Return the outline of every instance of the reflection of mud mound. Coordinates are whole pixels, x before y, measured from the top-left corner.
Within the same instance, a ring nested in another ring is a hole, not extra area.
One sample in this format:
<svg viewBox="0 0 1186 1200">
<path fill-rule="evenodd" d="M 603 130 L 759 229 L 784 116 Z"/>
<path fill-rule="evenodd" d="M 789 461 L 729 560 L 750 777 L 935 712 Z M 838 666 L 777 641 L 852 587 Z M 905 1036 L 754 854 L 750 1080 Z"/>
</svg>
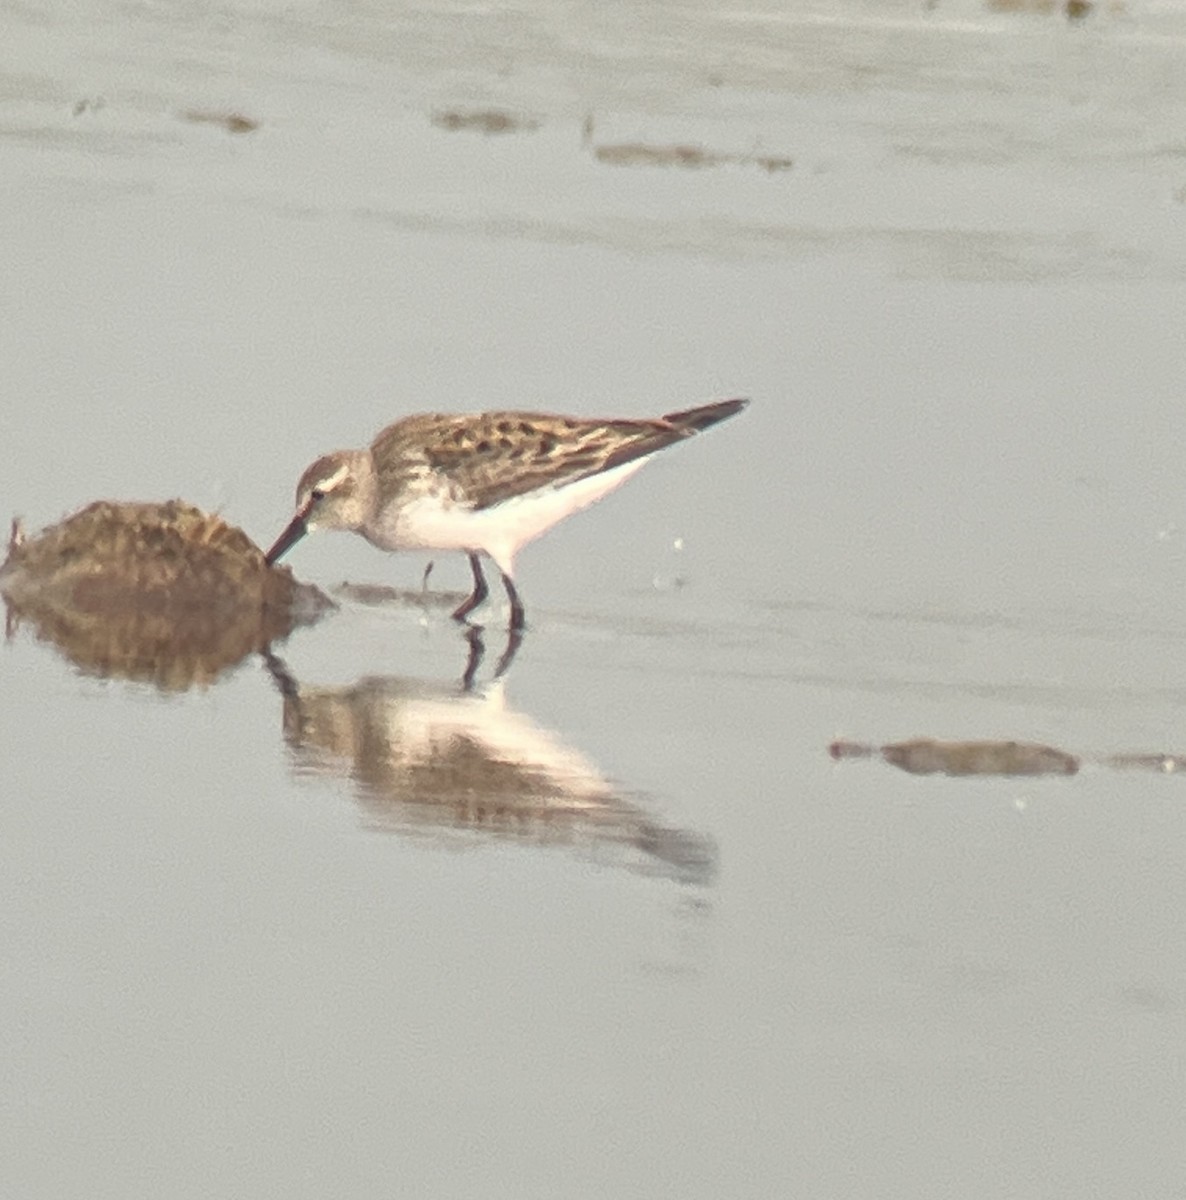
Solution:
<svg viewBox="0 0 1186 1200">
<path fill-rule="evenodd" d="M 316 589 L 296 582 L 288 569 L 267 568 L 260 549 L 243 532 L 178 500 L 160 504 L 116 503 L 101 500 L 26 541 L 15 526 L 6 562 L 0 569 L 0 591 L 5 596 L 10 634 L 23 620 L 84 671 L 151 681 L 170 690 L 207 682 L 249 654 L 322 614 L 332 603 Z"/>
<path fill-rule="evenodd" d="M 525 716 L 505 706 L 499 687 L 484 696 L 409 679 L 369 677 L 346 689 L 310 688 L 297 684 L 275 658 L 270 665 L 284 696 L 284 730 L 297 773 L 351 777 L 371 827 L 453 844 L 467 837 L 506 839 L 528 844 L 570 847 L 597 861 L 611 861 L 636 872 L 665 874 L 682 882 L 707 885 L 715 875 L 716 849 L 710 839 L 690 831 L 664 826 L 613 787 L 588 760 Z"/>
</svg>

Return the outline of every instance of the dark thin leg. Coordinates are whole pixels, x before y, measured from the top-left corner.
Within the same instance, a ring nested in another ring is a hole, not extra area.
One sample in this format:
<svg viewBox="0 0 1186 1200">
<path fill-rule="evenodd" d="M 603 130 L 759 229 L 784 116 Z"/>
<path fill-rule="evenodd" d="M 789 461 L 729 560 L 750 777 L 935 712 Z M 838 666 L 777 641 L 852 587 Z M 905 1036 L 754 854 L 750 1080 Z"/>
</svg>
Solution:
<svg viewBox="0 0 1186 1200">
<path fill-rule="evenodd" d="M 485 647 L 482 630 L 477 626 L 469 626 L 466 630 L 464 635 L 469 645 L 467 660 L 461 682 L 462 692 L 468 692 L 472 691 L 477 672 L 485 654 Z"/>
<path fill-rule="evenodd" d="M 510 631 L 521 633 L 526 627 L 525 612 L 517 591 L 511 578 L 502 572 L 502 581 L 511 604 Z"/>
<path fill-rule="evenodd" d="M 500 678 L 508 671 L 518 651 L 523 639 L 523 630 L 512 628 L 509 632 L 506 646 L 497 664 L 494 674 L 495 679 Z"/>
<path fill-rule="evenodd" d="M 460 622 L 464 622 L 470 613 L 484 602 L 488 595 L 488 590 L 486 580 L 482 570 L 479 558 L 476 553 L 470 553 L 469 558 L 474 580 L 474 589 L 472 593 L 452 614 L 453 619 Z"/>
<path fill-rule="evenodd" d="M 289 671 L 283 659 L 274 653 L 269 646 L 263 648 L 260 653 L 265 665 L 278 689 L 286 699 L 299 699 L 299 686 Z"/>
</svg>

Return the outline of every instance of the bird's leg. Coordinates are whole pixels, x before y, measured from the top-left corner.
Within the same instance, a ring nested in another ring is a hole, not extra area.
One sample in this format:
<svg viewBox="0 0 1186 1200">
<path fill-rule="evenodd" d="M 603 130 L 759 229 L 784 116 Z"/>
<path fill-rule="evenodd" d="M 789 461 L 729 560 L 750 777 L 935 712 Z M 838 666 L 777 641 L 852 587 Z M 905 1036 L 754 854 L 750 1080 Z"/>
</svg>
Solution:
<svg viewBox="0 0 1186 1200">
<path fill-rule="evenodd" d="M 469 646 L 466 664 L 461 681 L 462 691 L 467 693 L 473 690 L 476 675 L 485 653 L 485 645 L 482 630 L 477 626 L 469 626 L 464 633 Z"/>
<path fill-rule="evenodd" d="M 272 651 L 269 643 L 260 652 L 263 661 L 278 689 L 286 699 L 299 699 L 299 686 L 282 659 Z"/>
<path fill-rule="evenodd" d="M 509 628 L 513 632 L 521 633 L 526 627 L 525 612 L 516 588 L 509 575 L 500 572 L 505 589 L 511 605 L 510 624 Z"/>
<path fill-rule="evenodd" d="M 497 664 L 493 677 L 497 679 L 504 675 L 509 669 L 523 640 L 523 630 L 513 628 L 509 630 L 507 644 Z"/>
<path fill-rule="evenodd" d="M 469 558 L 474 580 L 474 589 L 472 593 L 452 614 L 453 619 L 460 622 L 464 622 L 470 613 L 484 602 L 488 595 L 487 583 L 483 573 L 478 555 L 470 552 Z"/>
</svg>

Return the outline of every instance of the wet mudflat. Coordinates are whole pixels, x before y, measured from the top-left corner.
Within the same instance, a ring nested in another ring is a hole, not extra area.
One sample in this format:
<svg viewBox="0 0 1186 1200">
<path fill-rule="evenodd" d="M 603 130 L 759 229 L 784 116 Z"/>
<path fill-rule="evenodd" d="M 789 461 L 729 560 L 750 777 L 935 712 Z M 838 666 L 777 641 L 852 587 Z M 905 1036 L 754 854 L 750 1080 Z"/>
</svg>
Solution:
<svg viewBox="0 0 1186 1200">
<path fill-rule="evenodd" d="M 617 493 L 523 553 L 519 580 L 534 624 L 506 677 L 495 682 L 506 612 L 490 612 L 481 662 L 446 614 L 469 581 L 464 561 L 439 558 L 422 597 L 423 556 L 385 556 L 349 536 L 310 536 L 285 561 L 341 607 L 230 669 L 181 689 L 95 674 L 19 626 L 0 656 L 0 996 L 6 1189 L 23 1196 L 628 1196 L 1175 1197 L 1186 1185 L 1185 777 L 1141 766 L 1186 754 L 1186 553 L 1181 436 L 1186 250 L 1186 19 L 1174 5 L 1024 6 L 940 4 L 568 8 L 310 7 L 6 9 L 0 125 L 3 512 L 37 529 L 98 498 L 191 501 L 267 546 L 285 524 L 302 467 L 411 411 L 517 407 L 639 417 L 740 394 L 754 401 L 737 420 L 664 454 Z M 1077 773 L 953 777 L 830 758 L 834 742 L 930 746 L 929 740 L 1067 748 Z"/>
</svg>

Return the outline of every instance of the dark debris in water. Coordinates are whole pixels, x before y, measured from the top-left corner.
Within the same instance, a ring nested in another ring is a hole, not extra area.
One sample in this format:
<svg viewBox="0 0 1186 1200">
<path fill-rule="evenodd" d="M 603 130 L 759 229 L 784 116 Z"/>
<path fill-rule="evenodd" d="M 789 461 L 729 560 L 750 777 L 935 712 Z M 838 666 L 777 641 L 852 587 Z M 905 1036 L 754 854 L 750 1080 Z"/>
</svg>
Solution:
<svg viewBox="0 0 1186 1200">
<path fill-rule="evenodd" d="M 735 152 L 711 150 L 693 143 L 599 142 L 595 139 L 594 117 L 589 113 L 582 123 L 581 145 L 597 162 L 620 167 L 671 167 L 696 170 L 728 165 L 752 166 L 771 174 L 786 172 L 794 168 L 794 159 L 784 155 L 755 152 Z M 465 131 L 493 135 L 535 131 L 541 123 L 533 118 L 498 109 L 444 109 L 433 112 L 430 118 L 433 126 L 451 132 Z"/>
<path fill-rule="evenodd" d="M 0 569 L 0 591 L 5 599 L 9 636 L 24 622 L 85 672 L 150 681 L 169 691 L 209 682 L 252 652 L 286 636 L 297 625 L 314 621 L 334 605 L 316 588 L 297 582 L 287 568 L 269 568 L 259 547 L 241 530 L 178 499 L 164 503 L 96 502 L 31 538 L 25 537 L 19 523 L 14 521 L 7 559 Z"/>
<path fill-rule="evenodd" d="M 1090 14 L 1095 6 L 1092 0 L 986 0 L 986 7 L 989 11 L 1008 13 L 1026 13 L 1049 14 L 1060 13 L 1072 21 L 1082 20 Z M 1120 8 L 1119 4 L 1113 3 L 1113 11 Z"/>
<path fill-rule="evenodd" d="M 582 125 L 582 145 L 598 162 L 621 167 L 672 167 L 695 170 L 727 165 L 754 166 L 771 174 L 789 171 L 794 167 L 794 160 L 788 156 L 751 152 L 736 152 L 714 151 L 693 143 L 663 144 L 644 142 L 610 143 L 597 141 L 593 114 L 587 114 Z"/>
<path fill-rule="evenodd" d="M 431 117 L 432 125 L 451 132 L 464 131 L 478 132 L 488 136 L 519 132 L 530 132 L 539 128 L 539 122 L 532 118 L 497 109 L 481 110 L 462 110 L 451 109 L 435 111 Z"/>
<path fill-rule="evenodd" d="M 700 169 L 725 165 L 753 165 L 769 173 L 788 171 L 793 168 L 793 160 L 788 157 L 717 152 L 692 144 L 656 145 L 644 143 L 593 144 L 592 151 L 595 160 L 609 165 L 632 167 L 676 167 L 686 169 Z"/>
<path fill-rule="evenodd" d="M 593 148 L 594 157 L 600 162 L 620 166 L 675 166 L 687 169 L 698 169 L 722 164 L 730 160 L 730 156 L 715 153 L 693 144 L 653 145 L 642 143 L 597 144 Z"/>
<path fill-rule="evenodd" d="M 194 124 L 206 124 L 218 126 L 233 134 L 244 134 L 256 131 L 261 124 L 258 120 L 233 111 L 194 109 L 189 109 L 178 112 L 179 119 Z"/>
</svg>

